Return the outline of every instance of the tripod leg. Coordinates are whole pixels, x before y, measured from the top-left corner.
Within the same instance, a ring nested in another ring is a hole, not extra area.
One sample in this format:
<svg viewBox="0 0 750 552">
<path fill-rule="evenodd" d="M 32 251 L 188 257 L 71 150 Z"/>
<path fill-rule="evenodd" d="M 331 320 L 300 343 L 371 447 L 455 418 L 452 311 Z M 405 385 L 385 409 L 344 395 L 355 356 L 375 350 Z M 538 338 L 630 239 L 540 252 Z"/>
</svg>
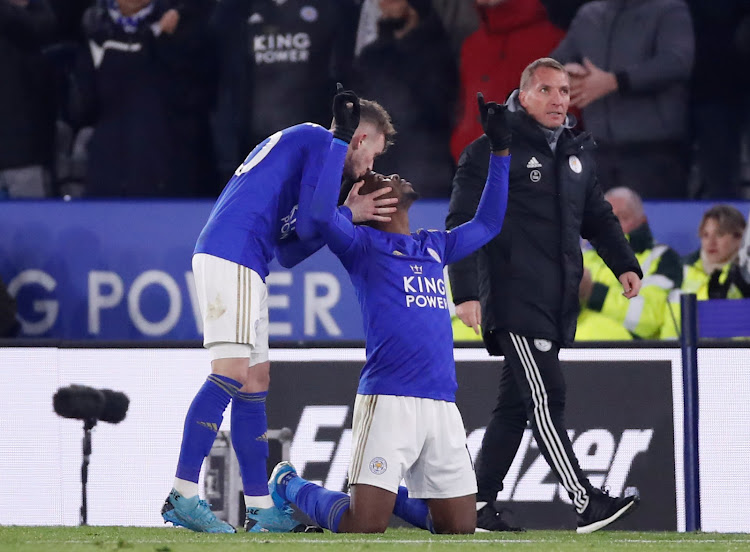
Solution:
<svg viewBox="0 0 750 552">
<path fill-rule="evenodd" d="M 91 430 L 96 423 L 96 420 L 87 420 L 84 425 L 83 450 L 83 459 L 81 469 L 82 493 L 82 503 L 80 511 L 80 525 L 83 526 L 87 525 L 87 491 L 88 469 L 91 451 Z"/>
</svg>

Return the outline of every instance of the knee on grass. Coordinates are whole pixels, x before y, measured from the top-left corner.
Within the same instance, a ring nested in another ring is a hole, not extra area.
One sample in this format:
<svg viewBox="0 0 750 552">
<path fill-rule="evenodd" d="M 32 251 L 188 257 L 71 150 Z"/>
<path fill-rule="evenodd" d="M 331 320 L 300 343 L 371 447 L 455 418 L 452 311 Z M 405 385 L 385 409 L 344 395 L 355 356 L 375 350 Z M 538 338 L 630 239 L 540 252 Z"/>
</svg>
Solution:
<svg viewBox="0 0 750 552">
<path fill-rule="evenodd" d="M 476 523 L 455 520 L 440 524 L 434 521 L 435 534 L 474 534 L 476 525 Z"/>
<path fill-rule="evenodd" d="M 354 516 L 348 517 L 345 515 L 342 519 L 338 529 L 338 533 L 366 533 L 370 534 L 377 533 L 384 533 L 388 526 L 388 520 L 382 521 L 383 520 L 363 519 L 358 519 Z"/>
</svg>

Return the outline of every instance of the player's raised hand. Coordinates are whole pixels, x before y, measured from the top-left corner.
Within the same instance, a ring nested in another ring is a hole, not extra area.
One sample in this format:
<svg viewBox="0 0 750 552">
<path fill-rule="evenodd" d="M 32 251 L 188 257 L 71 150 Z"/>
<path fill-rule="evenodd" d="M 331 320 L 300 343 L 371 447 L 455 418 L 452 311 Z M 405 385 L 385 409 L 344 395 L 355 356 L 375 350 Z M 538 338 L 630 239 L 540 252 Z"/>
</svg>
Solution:
<svg viewBox="0 0 750 552">
<path fill-rule="evenodd" d="M 334 137 L 339 139 L 349 144 L 359 124 L 360 116 L 360 109 L 359 98 L 353 91 L 344 89 L 341 83 L 337 83 L 337 92 L 333 101 L 333 113 L 335 121 L 335 126 L 333 131 Z"/>
<path fill-rule="evenodd" d="M 356 224 L 369 221 L 390 222 L 391 218 L 387 216 L 397 210 L 395 204 L 398 203 L 398 198 L 393 197 L 387 198 L 380 197 L 387 194 L 393 189 L 389 187 L 382 188 L 365 195 L 360 195 L 359 192 L 364 184 L 363 180 L 354 184 L 348 195 L 344 205 L 350 209 L 352 213 L 352 222 Z"/>
<path fill-rule="evenodd" d="M 482 92 L 477 92 L 477 99 L 481 122 L 484 132 L 489 138 L 492 152 L 497 152 L 509 148 L 511 144 L 512 134 L 508 118 L 506 106 L 495 102 L 485 103 Z"/>
</svg>

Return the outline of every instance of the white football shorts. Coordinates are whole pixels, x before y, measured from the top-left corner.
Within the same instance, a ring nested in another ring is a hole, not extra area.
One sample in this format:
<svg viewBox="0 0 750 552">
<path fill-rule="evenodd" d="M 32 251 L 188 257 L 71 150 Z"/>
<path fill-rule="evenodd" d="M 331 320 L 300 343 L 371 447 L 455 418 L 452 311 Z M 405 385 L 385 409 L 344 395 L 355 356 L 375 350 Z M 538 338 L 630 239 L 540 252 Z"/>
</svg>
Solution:
<svg viewBox="0 0 750 552">
<path fill-rule="evenodd" d="M 221 258 L 199 252 L 193 256 L 192 263 L 197 295 L 203 323 L 204 345 L 209 351 L 212 359 L 248 357 L 251 366 L 268 360 L 268 294 L 266 284 L 256 272 L 249 268 Z"/>
<path fill-rule="evenodd" d="M 476 494 L 477 486 L 472 461 L 466 445 L 466 433 L 460 413 L 455 403 L 417 397 L 381 395 L 363 395 L 357 394 L 354 406 L 352 436 L 352 449 L 349 467 L 349 483 L 371 485 L 396 493 L 403 478 L 409 491 L 409 497 L 425 499 L 444 499 Z"/>
</svg>

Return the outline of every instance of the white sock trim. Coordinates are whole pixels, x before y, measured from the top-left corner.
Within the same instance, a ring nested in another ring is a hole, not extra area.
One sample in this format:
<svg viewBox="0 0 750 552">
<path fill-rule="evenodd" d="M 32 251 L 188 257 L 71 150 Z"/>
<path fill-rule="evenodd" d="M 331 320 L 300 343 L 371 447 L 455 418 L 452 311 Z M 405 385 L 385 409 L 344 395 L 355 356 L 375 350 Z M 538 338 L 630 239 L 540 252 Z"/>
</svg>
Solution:
<svg viewBox="0 0 750 552">
<path fill-rule="evenodd" d="M 263 509 L 272 507 L 274 505 L 270 495 L 256 496 L 252 496 L 244 495 L 245 504 L 246 508 L 251 507 L 259 508 Z"/>
<path fill-rule="evenodd" d="M 186 498 L 191 498 L 199 494 L 199 490 L 198 483 L 181 479 L 176 477 L 174 481 L 173 487 L 179 494 Z"/>
</svg>

